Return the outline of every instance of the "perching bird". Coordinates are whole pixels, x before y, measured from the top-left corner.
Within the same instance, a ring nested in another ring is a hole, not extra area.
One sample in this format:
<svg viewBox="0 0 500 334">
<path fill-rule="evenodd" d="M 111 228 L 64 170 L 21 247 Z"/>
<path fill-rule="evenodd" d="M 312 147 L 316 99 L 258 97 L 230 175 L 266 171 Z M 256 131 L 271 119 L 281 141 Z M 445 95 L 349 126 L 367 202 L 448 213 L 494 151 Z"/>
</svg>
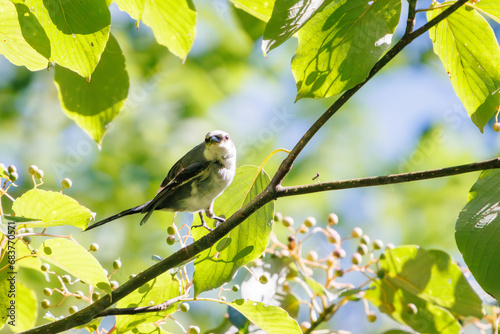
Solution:
<svg viewBox="0 0 500 334">
<path fill-rule="evenodd" d="M 163 181 L 155 197 L 151 200 L 141 205 L 121 212 L 98 222 L 86 228 L 86 231 L 124 216 L 139 213 L 147 214 L 142 218 L 140 225 L 144 225 L 155 209 L 178 212 L 198 212 L 202 223 L 191 227 L 204 227 L 211 231 L 204 221 L 202 212 L 205 212 L 206 216 L 217 221 L 217 225 L 226 220 L 215 215 L 213 211 L 214 200 L 230 185 L 235 174 L 236 162 L 236 147 L 226 132 L 219 130 L 208 132 L 203 142 L 192 149 L 179 160 L 170 170 L 167 176 Z"/>
</svg>

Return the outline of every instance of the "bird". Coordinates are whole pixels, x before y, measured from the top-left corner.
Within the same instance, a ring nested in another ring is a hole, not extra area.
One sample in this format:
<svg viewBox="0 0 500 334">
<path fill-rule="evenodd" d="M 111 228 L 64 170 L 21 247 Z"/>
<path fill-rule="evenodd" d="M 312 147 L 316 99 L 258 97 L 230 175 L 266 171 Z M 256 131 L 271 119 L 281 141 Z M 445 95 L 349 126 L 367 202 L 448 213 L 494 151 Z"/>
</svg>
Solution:
<svg viewBox="0 0 500 334">
<path fill-rule="evenodd" d="M 155 197 L 145 203 L 121 212 L 88 226 L 85 231 L 89 230 L 125 216 L 140 213 L 145 214 L 140 223 L 141 226 L 145 224 L 155 210 L 198 213 L 202 223 L 191 227 L 203 227 L 212 232 L 203 219 L 203 211 L 207 217 L 216 220 L 216 227 L 226 219 L 216 216 L 213 210 L 214 200 L 221 195 L 231 183 L 234 177 L 236 168 L 236 148 L 228 133 L 221 130 L 215 130 L 207 133 L 203 142 L 193 148 L 174 164 L 161 184 Z"/>
</svg>

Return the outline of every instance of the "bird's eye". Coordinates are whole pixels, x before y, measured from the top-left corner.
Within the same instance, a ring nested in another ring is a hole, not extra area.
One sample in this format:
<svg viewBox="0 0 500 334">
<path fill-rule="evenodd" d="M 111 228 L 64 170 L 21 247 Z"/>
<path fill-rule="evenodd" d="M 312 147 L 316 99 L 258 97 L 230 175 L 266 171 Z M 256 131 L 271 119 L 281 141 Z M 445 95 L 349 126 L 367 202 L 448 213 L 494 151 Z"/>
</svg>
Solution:
<svg viewBox="0 0 500 334">
<path fill-rule="evenodd" d="M 225 140 L 229 140 L 229 135 L 225 135 L 224 138 Z"/>
</svg>

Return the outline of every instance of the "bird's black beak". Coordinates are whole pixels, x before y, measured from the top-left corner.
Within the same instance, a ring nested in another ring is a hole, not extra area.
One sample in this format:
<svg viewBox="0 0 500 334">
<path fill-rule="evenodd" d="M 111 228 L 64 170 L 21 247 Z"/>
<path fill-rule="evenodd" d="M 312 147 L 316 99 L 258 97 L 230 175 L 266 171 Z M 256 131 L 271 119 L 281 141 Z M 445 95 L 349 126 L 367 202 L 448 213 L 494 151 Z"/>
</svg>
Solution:
<svg viewBox="0 0 500 334">
<path fill-rule="evenodd" d="M 216 136 L 211 136 L 209 139 L 210 142 L 215 142 L 220 143 L 221 139 Z"/>
</svg>

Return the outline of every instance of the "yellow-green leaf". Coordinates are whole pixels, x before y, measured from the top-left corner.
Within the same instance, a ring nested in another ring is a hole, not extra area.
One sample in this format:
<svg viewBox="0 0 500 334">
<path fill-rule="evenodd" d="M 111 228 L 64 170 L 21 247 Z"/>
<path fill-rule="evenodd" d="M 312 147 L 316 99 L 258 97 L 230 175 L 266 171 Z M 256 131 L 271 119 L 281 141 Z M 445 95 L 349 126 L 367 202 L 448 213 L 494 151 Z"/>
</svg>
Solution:
<svg viewBox="0 0 500 334">
<path fill-rule="evenodd" d="M 108 279 L 104 270 L 100 264 L 89 251 L 77 243 L 71 240 L 63 238 L 55 238 L 44 241 L 38 251 L 37 255 L 44 261 L 51 263 L 65 271 L 69 274 L 88 284 L 110 293 L 111 290 Z"/>
<path fill-rule="evenodd" d="M 121 110 L 127 97 L 129 86 L 129 78 L 125 66 L 125 59 L 119 46 L 112 34 L 109 39 L 101 59 L 92 76 L 92 80 L 89 82 L 68 69 L 58 66 L 56 67 L 55 76 L 55 82 L 58 89 L 59 99 L 66 115 L 73 120 L 95 140 L 99 145 L 109 124 L 118 114 Z"/>
<path fill-rule="evenodd" d="M 486 123 L 495 113 L 499 104 L 500 95 L 498 91 L 500 87 L 500 49 L 493 30 L 482 16 L 473 8 L 466 6 L 460 8 L 429 30 L 434 50 L 441 60 L 445 69 L 449 75 L 452 84 L 455 91 L 475 125 L 482 131 Z M 426 13 L 429 21 L 447 8 L 434 8 Z"/>
<path fill-rule="evenodd" d="M 138 21 L 140 21 L 141 20 L 143 11 L 145 6 L 146 0 L 115 0 L 114 2 L 117 4 L 120 9 L 121 10 L 126 12 L 134 19 Z"/>
<path fill-rule="evenodd" d="M 230 0 L 237 8 L 241 9 L 255 17 L 265 22 L 269 21 L 270 17 L 271 17 L 275 1 L 276 0 Z"/>
<path fill-rule="evenodd" d="M 42 189 L 33 189 L 28 191 L 14 201 L 12 208 L 17 216 L 38 219 L 39 221 L 30 223 L 29 221 L 21 224 L 28 227 L 45 227 L 65 225 L 71 225 L 79 228 L 83 230 L 85 229 L 92 216 L 90 210 L 85 207 L 80 205 L 77 201 L 70 197 L 57 192 L 41 190 Z"/>
<path fill-rule="evenodd" d="M 15 333 L 33 328 L 35 325 L 38 313 L 38 308 L 37 297 L 34 291 L 26 286 L 20 282 L 16 282 L 15 303 L 16 311 L 15 316 L 15 320 L 11 323 L 9 318 L 8 322 L 10 329 Z"/>
<path fill-rule="evenodd" d="M 140 287 L 132 293 L 120 300 L 117 304 L 117 308 L 123 308 L 149 306 L 160 304 L 173 298 L 177 297 L 184 292 L 177 279 L 173 279 L 171 274 L 167 272 L 159 276 Z M 155 312 L 132 315 L 118 316 L 116 322 L 116 334 L 147 333 L 165 333 L 161 329 L 153 324 L 156 321 L 164 318 L 169 314 L 176 310 L 178 303 L 173 303 L 164 310 Z"/>
<path fill-rule="evenodd" d="M 24 66 L 33 71 L 43 69 L 48 66 L 50 54 L 50 45 L 47 35 L 34 15 L 29 11 L 28 7 L 22 4 L 15 4 L 9 0 L 0 0 L 0 54 L 2 54 L 12 63 L 19 66 Z"/>
<path fill-rule="evenodd" d="M 195 290 L 195 296 L 202 292 L 216 288 L 231 280 L 240 267 L 260 257 L 267 246 L 272 228 L 274 212 L 274 203 L 270 202 L 259 209 L 226 236 L 209 249 L 200 253 L 194 264 L 195 268 L 193 279 Z M 215 202 L 213 211 L 218 215 L 224 215 L 228 217 L 246 204 L 264 189 L 269 182 L 269 177 L 265 172 L 253 166 L 244 166 L 237 169 L 233 182 Z M 203 228 L 192 229 L 193 236 L 196 241 L 209 232 Z M 200 224 L 199 217 L 195 217 L 193 224 Z M 211 220 L 205 217 L 205 221 L 211 224 Z"/>
<path fill-rule="evenodd" d="M 196 11 L 192 0 L 151 0 L 147 1 L 142 14 L 142 21 L 151 28 L 158 43 L 164 45 L 175 55 L 182 59 L 185 59 L 191 48 L 196 35 Z"/>
</svg>

